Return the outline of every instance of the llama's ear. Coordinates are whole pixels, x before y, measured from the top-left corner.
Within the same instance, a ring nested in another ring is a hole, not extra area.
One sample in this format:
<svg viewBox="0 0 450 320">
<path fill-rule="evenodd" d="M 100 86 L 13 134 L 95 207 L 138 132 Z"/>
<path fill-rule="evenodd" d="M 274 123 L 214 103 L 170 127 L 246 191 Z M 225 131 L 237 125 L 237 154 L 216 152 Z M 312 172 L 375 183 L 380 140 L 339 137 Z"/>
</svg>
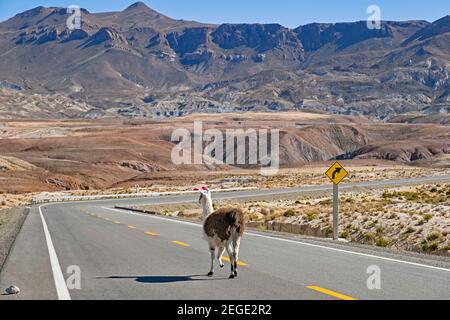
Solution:
<svg viewBox="0 0 450 320">
<path fill-rule="evenodd" d="M 204 193 L 210 195 L 211 193 L 211 192 L 208 187 L 204 186 L 203 185 L 202 189 Z"/>
</svg>

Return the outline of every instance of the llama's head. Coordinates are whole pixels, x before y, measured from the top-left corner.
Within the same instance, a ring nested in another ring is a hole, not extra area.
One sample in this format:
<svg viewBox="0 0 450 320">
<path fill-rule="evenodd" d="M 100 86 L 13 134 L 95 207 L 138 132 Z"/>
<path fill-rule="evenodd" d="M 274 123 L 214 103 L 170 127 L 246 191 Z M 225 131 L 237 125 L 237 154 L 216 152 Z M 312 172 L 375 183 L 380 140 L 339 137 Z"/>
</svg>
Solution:
<svg viewBox="0 0 450 320">
<path fill-rule="evenodd" d="M 204 204 L 208 199 L 211 199 L 211 191 L 206 187 L 202 187 L 201 189 L 197 188 L 194 189 L 194 191 L 198 191 L 200 194 L 199 202 L 200 204 Z"/>
<path fill-rule="evenodd" d="M 200 194 L 199 202 L 201 206 L 202 204 L 204 216 L 207 216 L 213 212 L 212 195 L 210 190 L 206 187 L 202 187 L 201 189 L 197 188 L 194 189 L 194 191 L 198 191 Z"/>
</svg>

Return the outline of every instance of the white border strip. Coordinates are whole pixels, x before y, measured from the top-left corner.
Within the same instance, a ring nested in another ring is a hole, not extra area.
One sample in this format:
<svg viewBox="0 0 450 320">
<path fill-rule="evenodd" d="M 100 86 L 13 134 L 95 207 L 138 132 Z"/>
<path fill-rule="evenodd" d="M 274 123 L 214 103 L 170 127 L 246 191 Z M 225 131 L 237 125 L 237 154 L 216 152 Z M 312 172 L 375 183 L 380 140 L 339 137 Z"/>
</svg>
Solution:
<svg viewBox="0 0 450 320">
<path fill-rule="evenodd" d="M 328 250 L 338 252 L 360 256 L 376 259 L 387 261 L 391 262 L 404 264 L 446 272 L 450 272 L 450 269 L 443 268 L 434 266 L 417 263 L 396 259 L 390 258 L 358 252 L 335 248 L 298 241 L 280 238 L 258 234 L 250 232 L 245 232 L 246 235 L 274 240 L 306 246 Z M 123 210 L 104 207 L 100 207 L 103 209 L 145 217 L 159 220 L 163 220 L 172 222 L 180 224 L 189 225 L 199 227 L 203 227 L 199 224 L 169 219 L 162 217 L 131 212 Z"/>
<path fill-rule="evenodd" d="M 51 266 L 54 280 L 57 292 L 58 298 L 60 300 L 71 300 L 71 298 L 62 272 L 56 252 L 44 217 L 42 213 L 41 206 L 39 206 L 39 211 L 42 222 L 43 227 L 50 259 Z"/>
</svg>

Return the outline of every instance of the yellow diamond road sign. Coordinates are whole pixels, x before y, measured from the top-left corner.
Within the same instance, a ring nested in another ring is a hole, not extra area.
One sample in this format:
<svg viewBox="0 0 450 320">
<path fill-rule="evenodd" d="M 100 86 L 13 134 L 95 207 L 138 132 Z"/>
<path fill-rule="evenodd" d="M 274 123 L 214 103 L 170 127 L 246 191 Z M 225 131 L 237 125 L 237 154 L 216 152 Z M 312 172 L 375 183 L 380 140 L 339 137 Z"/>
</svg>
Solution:
<svg viewBox="0 0 450 320">
<path fill-rule="evenodd" d="M 333 164 L 333 165 L 326 173 L 326 175 L 333 183 L 337 185 L 341 183 L 348 175 L 349 174 L 347 170 L 338 162 L 337 162 Z"/>
</svg>

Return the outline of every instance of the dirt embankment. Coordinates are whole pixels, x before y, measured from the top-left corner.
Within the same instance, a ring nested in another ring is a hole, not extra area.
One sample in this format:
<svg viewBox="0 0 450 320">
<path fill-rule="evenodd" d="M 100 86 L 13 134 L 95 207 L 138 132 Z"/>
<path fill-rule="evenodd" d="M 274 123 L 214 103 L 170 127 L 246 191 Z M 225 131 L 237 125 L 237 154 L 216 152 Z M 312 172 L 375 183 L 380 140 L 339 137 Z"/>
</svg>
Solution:
<svg viewBox="0 0 450 320">
<path fill-rule="evenodd" d="M 8 255 L 13 244 L 28 214 L 29 209 L 25 207 L 20 208 L 6 209 L 0 209 L 0 273 Z"/>
</svg>

